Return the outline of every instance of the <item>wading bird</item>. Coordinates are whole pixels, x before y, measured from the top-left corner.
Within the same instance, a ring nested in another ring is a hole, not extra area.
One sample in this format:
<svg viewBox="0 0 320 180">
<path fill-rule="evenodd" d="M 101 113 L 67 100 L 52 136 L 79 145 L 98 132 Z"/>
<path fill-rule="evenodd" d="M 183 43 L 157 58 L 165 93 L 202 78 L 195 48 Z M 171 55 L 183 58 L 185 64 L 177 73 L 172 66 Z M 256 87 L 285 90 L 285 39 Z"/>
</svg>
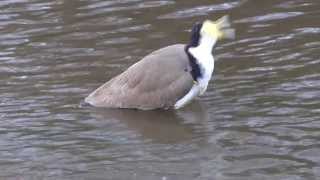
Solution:
<svg viewBox="0 0 320 180">
<path fill-rule="evenodd" d="M 87 97 L 85 98 L 85 102 L 97 107 L 116 108 L 130 108 L 147 110 L 160 108 L 167 109 L 171 108 L 178 109 L 184 107 L 196 97 L 203 94 L 206 90 L 214 68 L 214 60 L 212 52 L 214 46 L 218 40 L 225 38 L 234 38 L 234 29 L 230 28 L 229 18 L 225 16 L 215 21 L 206 20 L 200 23 L 196 23 L 193 27 L 191 33 L 191 38 L 189 44 L 177 44 L 168 46 L 155 51 L 149 54 L 120 74 L 114 77 L 98 88 Z"/>
</svg>

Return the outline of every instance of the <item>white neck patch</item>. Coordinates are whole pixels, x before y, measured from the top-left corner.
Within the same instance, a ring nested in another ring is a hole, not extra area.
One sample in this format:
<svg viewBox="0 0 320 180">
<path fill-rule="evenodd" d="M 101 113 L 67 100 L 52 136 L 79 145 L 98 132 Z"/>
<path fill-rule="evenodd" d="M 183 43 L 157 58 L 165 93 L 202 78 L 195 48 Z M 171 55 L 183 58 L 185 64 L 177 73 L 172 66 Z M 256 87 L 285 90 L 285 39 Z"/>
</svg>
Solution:
<svg viewBox="0 0 320 180">
<path fill-rule="evenodd" d="M 200 88 L 200 94 L 202 94 L 206 91 L 207 87 L 208 84 L 211 78 L 214 68 L 214 59 L 212 54 L 212 50 L 217 40 L 207 35 L 203 34 L 200 41 L 199 45 L 197 47 L 193 47 L 189 48 L 189 51 L 191 55 L 195 58 L 200 67 L 201 72 L 203 76 L 198 79 Z"/>
<path fill-rule="evenodd" d="M 196 62 L 200 67 L 200 69 L 202 76 L 198 78 L 198 82 L 194 84 L 187 94 L 182 98 L 177 101 L 174 106 L 175 109 L 179 109 L 187 104 L 193 100 L 196 96 L 201 95 L 206 91 L 207 87 L 212 75 L 214 67 L 214 59 L 212 54 L 212 50 L 217 40 L 208 35 L 204 33 L 205 34 L 201 34 L 200 44 L 196 47 L 190 47 L 188 50 L 190 54 L 194 57 L 197 62 Z"/>
</svg>

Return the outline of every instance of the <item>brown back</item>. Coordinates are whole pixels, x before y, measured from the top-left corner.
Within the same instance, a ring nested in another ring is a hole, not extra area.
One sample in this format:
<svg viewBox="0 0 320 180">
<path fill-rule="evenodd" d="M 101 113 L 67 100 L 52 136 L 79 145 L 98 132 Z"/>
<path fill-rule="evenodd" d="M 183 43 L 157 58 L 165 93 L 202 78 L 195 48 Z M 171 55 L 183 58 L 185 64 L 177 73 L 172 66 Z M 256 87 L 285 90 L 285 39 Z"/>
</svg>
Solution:
<svg viewBox="0 0 320 180">
<path fill-rule="evenodd" d="M 159 108 L 167 108 L 172 106 L 190 90 L 193 84 L 193 80 L 190 71 L 189 61 L 184 49 L 185 46 L 181 44 L 175 44 L 155 51 L 145 57 L 130 67 L 125 71 L 104 84 L 88 96 L 85 101 L 95 106 L 101 107 L 122 108 L 152 109 Z"/>
</svg>

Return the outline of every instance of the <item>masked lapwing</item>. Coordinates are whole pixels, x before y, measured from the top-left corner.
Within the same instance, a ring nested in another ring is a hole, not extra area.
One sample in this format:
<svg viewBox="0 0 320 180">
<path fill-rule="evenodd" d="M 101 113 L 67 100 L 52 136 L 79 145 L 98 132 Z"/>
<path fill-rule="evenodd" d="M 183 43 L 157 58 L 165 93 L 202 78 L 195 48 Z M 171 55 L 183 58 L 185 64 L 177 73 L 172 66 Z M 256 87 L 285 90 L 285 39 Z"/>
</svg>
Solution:
<svg viewBox="0 0 320 180">
<path fill-rule="evenodd" d="M 225 16 L 215 21 L 206 20 L 200 23 L 196 23 L 193 27 L 191 33 L 191 38 L 189 44 L 177 44 L 168 46 L 155 51 L 149 54 L 120 74 L 114 77 L 91 93 L 88 97 L 85 98 L 85 102 L 97 107 L 116 108 L 130 108 L 147 110 L 161 108 L 166 109 L 171 108 L 178 109 L 184 107 L 196 97 L 203 94 L 206 90 L 214 68 L 214 59 L 212 53 L 213 48 L 218 40 L 225 38 L 234 38 L 234 29 L 231 28 L 228 17 Z"/>
</svg>

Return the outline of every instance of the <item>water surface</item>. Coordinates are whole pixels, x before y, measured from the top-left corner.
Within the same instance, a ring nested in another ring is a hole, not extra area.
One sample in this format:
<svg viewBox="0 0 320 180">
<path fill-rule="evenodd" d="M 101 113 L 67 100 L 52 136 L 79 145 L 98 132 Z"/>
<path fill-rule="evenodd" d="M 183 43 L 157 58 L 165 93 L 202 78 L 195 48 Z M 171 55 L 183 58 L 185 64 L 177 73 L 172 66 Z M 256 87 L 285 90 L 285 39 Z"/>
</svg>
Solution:
<svg viewBox="0 0 320 180">
<path fill-rule="evenodd" d="M 270 0 L 266 1 L 248 0 L 149 1 L 137 0 L 105 1 L 101 0 L 1 0 L 0 6 L 0 179 L 159 179 L 163 180 L 180 179 L 258 180 L 320 179 L 320 102 L 320 62 L 319 57 L 320 43 L 320 2 L 311 0 Z M 144 56 L 152 51 L 171 44 L 188 42 L 190 30 L 193 23 L 206 19 L 215 19 L 229 13 L 237 31 L 237 39 L 220 42 L 214 51 L 216 62 L 213 78 L 205 95 L 181 111 L 158 111 L 111 110 L 79 107 L 80 101 L 101 84 L 124 70 Z"/>
</svg>

